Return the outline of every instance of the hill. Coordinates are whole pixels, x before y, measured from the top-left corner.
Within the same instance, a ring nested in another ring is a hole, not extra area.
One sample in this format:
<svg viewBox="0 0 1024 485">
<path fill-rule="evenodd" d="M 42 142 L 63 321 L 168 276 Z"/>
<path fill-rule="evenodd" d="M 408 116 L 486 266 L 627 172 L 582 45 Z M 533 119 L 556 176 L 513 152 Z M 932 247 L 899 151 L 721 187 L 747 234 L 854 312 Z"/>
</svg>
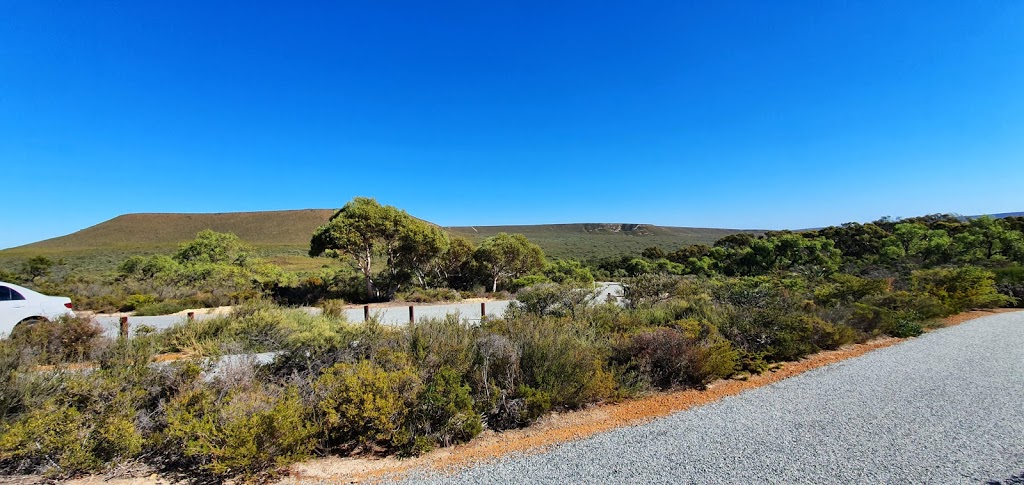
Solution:
<svg viewBox="0 0 1024 485">
<path fill-rule="evenodd" d="M 311 234 L 320 225 L 326 223 L 335 211 L 327 209 L 307 209 L 301 210 L 254 212 L 189 214 L 159 213 L 143 213 L 122 215 L 71 234 L 18 247 L 12 249 L 63 250 L 78 250 L 115 247 L 172 246 L 191 239 L 201 230 L 210 229 L 220 232 L 231 232 L 254 246 L 308 245 Z"/>
<path fill-rule="evenodd" d="M 731 229 L 676 227 L 636 224 L 581 223 L 576 224 L 519 225 L 507 226 L 470 226 L 446 228 L 450 233 L 460 235 L 477 242 L 500 232 L 520 233 L 543 248 L 546 254 L 552 257 L 585 259 L 628 254 L 638 255 L 645 247 L 659 246 L 667 250 L 674 250 L 686 245 L 700 243 L 711 244 L 722 237 L 740 232 L 760 232 Z"/>
<path fill-rule="evenodd" d="M 311 269 L 323 265 L 327 261 L 305 257 L 311 235 L 317 227 L 327 222 L 335 209 L 307 209 L 283 211 L 194 214 L 125 214 L 68 235 L 0 251 L 0 269 L 9 268 L 29 257 L 39 255 L 64 259 L 74 266 L 98 271 L 111 269 L 120 261 L 134 254 L 166 253 L 204 229 L 233 233 L 256 248 L 260 255 L 291 269 Z M 647 247 L 657 245 L 669 250 L 693 243 L 711 243 L 723 236 L 741 231 L 729 229 L 714 229 L 658 226 L 647 224 L 626 224 L 586 223 L 537 225 L 450 227 L 444 228 L 451 233 L 464 236 L 476 242 L 500 232 L 521 233 L 541 246 L 550 257 L 586 259 L 637 253 Z"/>
</svg>

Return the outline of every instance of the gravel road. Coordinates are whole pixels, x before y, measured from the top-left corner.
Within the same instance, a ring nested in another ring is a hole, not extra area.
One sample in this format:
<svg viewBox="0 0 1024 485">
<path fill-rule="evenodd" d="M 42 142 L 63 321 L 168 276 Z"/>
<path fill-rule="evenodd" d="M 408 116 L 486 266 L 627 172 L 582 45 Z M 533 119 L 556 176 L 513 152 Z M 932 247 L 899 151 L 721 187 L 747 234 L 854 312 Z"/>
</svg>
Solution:
<svg viewBox="0 0 1024 485">
<path fill-rule="evenodd" d="M 512 456 L 450 476 L 420 475 L 407 477 L 407 482 L 460 483 L 986 483 L 1024 483 L 1024 311 L 984 317 L 776 383 L 645 424 L 616 430 L 558 446 L 541 454 Z"/>
</svg>

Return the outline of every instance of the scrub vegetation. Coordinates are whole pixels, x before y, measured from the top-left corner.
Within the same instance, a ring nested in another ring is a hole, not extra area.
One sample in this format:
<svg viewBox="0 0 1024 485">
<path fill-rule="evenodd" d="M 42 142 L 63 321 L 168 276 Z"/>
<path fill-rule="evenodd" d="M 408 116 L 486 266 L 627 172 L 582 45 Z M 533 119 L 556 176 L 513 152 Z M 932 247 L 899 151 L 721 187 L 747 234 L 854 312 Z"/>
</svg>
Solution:
<svg viewBox="0 0 1024 485">
<path fill-rule="evenodd" d="M 312 234 L 311 252 L 353 269 L 300 280 L 261 260 L 235 236 L 207 231 L 172 254 L 126 258 L 113 282 L 136 309 L 170 302 L 239 303 L 230 314 L 121 340 L 107 339 L 85 318 L 23 328 L 0 344 L 0 467 L 3 473 L 34 473 L 63 478 L 134 464 L 165 473 L 217 479 L 263 480 L 290 463 L 315 455 L 412 455 L 468 441 L 486 429 L 498 431 L 526 426 L 548 413 L 626 399 L 661 390 L 704 387 L 720 378 L 744 378 L 820 351 L 881 336 L 914 337 L 943 317 L 968 309 L 1013 305 L 1019 301 L 1024 257 L 1023 220 L 982 218 L 966 221 L 946 216 L 848 225 L 807 232 L 728 236 L 711 245 L 688 246 L 667 251 L 654 246 L 635 256 L 586 263 L 572 260 L 547 261 L 542 250 L 524 237 L 499 233 L 477 244 L 442 232 L 398 209 L 356 198 Z M 503 316 L 472 323 L 452 317 L 396 327 L 344 321 L 337 298 L 369 300 L 488 290 L 515 291 L 517 299 Z M 84 290 L 61 277 L 52 261 L 39 257 L 13 275 L 41 287 Z M 593 275 L 622 281 L 626 302 L 597 301 Z M 319 301 L 325 311 L 316 317 L 287 304 Z M 272 362 L 261 364 L 243 355 L 274 351 Z M 158 356 L 172 353 L 180 358 L 169 362 Z"/>
</svg>

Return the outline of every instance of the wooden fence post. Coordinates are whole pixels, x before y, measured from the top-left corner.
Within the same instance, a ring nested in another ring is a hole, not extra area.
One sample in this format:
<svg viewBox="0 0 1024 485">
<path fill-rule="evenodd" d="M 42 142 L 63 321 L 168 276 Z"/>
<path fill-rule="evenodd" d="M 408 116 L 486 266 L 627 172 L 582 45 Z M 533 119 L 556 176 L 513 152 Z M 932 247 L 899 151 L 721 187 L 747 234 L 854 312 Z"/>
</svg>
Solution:
<svg viewBox="0 0 1024 485">
<path fill-rule="evenodd" d="M 481 318 L 486 317 L 486 306 L 485 302 L 481 302 L 480 304 L 480 308 Z"/>
<path fill-rule="evenodd" d="M 370 319 L 370 309 L 369 305 L 364 305 L 363 309 L 364 311 L 364 323 Z"/>
<path fill-rule="evenodd" d="M 414 309 L 413 305 L 409 305 L 409 322 L 411 323 L 415 323 L 414 310 Z"/>
<path fill-rule="evenodd" d="M 119 320 L 119 338 L 128 338 L 129 327 L 128 316 L 122 316 Z"/>
</svg>

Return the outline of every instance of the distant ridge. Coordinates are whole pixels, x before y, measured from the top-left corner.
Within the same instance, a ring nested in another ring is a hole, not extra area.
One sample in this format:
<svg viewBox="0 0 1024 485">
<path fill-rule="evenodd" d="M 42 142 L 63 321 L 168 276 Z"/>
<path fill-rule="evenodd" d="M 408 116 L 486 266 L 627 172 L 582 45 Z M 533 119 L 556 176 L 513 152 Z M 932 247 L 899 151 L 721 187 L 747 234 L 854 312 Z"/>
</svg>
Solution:
<svg viewBox="0 0 1024 485">
<path fill-rule="evenodd" d="M 206 229 L 234 233 L 249 244 L 276 252 L 278 247 L 293 255 L 305 254 L 311 236 L 315 229 L 328 221 L 337 209 L 304 209 L 275 211 L 218 213 L 136 213 L 122 215 L 70 234 L 0 251 L 0 256 L 23 256 L 38 253 L 70 254 L 86 251 L 109 250 L 134 251 L 140 249 L 164 251 L 192 238 L 200 231 Z M 558 258 L 570 257 L 582 259 L 638 253 L 646 247 L 657 246 L 670 250 L 696 243 L 710 244 L 727 235 L 743 232 L 758 234 L 761 230 L 659 226 L 651 224 L 623 223 L 576 223 L 558 224 L 444 227 L 449 233 L 466 237 L 476 242 L 500 232 L 521 233 L 541 246 L 548 255 Z M 992 214 L 996 218 L 1024 216 L 1024 211 Z"/>
<path fill-rule="evenodd" d="M 1024 217 L 1024 212 L 1008 212 L 1006 213 L 991 214 L 991 217 L 999 219 L 1009 217 Z M 980 217 L 982 216 L 971 216 L 974 218 Z"/>
<path fill-rule="evenodd" d="M 191 239 L 200 231 L 206 229 L 234 233 L 248 243 L 258 247 L 290 248 L 290 254 L 303 254 L 315 229 L 329 220 L 336 209 L 305 209 L 298 210 L 222 213 L 136 213 L 122 215 L 70 234 L 0 251 L 0 255 L 43 253 L 70 253 L 101 250 L 133 250 L 137 249 L 164 250 Z M 561 224 L 445 227 L 449 233 L 466 237 L 476 242 L 500 232 L 522 233 L 538 244 L 551 256 L 584 258 L 633 253 L 637 253 L 645 247 L 656 246 L 673 249 L 689 244 L 700 243 L 710 244 L 724 236 L 741 232 L 761 232 L 711 228 L 673 227 L 631 223 L 579 223 Z"/>
</svg>

